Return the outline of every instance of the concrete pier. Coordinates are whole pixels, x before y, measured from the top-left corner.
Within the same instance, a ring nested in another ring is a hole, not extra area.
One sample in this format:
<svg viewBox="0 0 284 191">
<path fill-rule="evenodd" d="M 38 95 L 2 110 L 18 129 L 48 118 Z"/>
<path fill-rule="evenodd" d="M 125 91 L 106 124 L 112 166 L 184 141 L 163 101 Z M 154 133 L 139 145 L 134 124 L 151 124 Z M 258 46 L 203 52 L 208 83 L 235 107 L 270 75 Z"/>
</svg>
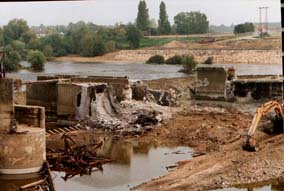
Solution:
<svg viewBox="0 0 284 191">
<path fill-rule="evenodd" d="M 13 80 L 7 79 L 0 79 L 0 152 L 0 174 L 6 174 L 10 175 L 35 173 L 40 170 L 46 158 L 45 124 L 45 111 L 43 107 L 31 106 L 14 106 L 13 99 Z M 17 126 L 12 133 L 10 127 L 15 125 Z M 16 119 L 16 124 L 10 122 Z"/>
</svg>

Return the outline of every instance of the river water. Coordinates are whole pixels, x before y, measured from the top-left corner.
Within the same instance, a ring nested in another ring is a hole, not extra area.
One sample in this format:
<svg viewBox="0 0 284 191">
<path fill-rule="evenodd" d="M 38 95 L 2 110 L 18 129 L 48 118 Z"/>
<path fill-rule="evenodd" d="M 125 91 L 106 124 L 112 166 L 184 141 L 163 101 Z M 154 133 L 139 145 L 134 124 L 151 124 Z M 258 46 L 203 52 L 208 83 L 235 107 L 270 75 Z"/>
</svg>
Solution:
<svg viewBox="0 0 284 191">
<path fill-rule="evenodd" d="M 190 160 L 192 157 L 192 150 L 188 147 L 157 147 L 147 144 L 141 144 L 133 142 L 117 142 L 112 140 L 108 141 L 98 153 L 111 159 L 115 162 L 103 165 L 103 172 L 97 171 L 98 172 L 93 172 L 91 176 L 78 176 L 71 179 L 66 182 L 60 177 L 65 175 L 63 173 L 53 172 L 54 178 L 54 183 L 57 190 L 61 191 L 65 190 L 96 191 L 126 191 L 133 187 L 157 177 L 162 176 L 168 173 L 167 167 L 171 167 L 175 166 L 175 163 L 182 160 Z"/>
<path fill-rule="evenodd" d="M 27 70 L 21 70 L 15 73 L 8 74 L 9 77 L 19 78 L 25 81 L 35 80 L 38 75 L 68 74 L 74 75 L 89 76 L 128 76 L 132 80 L 145 80 L 165 78 L 183 77 L 187 75 L 177 71 L 181 70 L 183 66 L 169 65 L 152 65 L 140 63 L 133 64 L 119 63 L 93 63 L 59 62 L 47 62 L 45 65 L 45 70 L 41 72 L 34 72 Z M 281 75 L 282 69 L 282 65 L 265 65 L 243 64 L 223 64 L 221 65 L 215 64 L 208 67 L 221 66 L 228 67 L 232 66 L 236 67 L 237 73 L 239 75 L 265 75 L 269 74 L 276 75 Z M 30 65 L 26 62 L 21 62 L 22 65 L 26 66 Z"/>
</svg>

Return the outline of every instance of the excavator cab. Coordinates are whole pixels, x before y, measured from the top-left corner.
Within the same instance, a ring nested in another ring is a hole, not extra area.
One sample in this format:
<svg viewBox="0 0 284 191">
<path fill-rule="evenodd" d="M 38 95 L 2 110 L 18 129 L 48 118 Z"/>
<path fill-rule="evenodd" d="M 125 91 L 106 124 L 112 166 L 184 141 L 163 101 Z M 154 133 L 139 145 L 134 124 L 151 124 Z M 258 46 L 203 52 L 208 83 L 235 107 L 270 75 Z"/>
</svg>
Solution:
<svg viewBox="0 0 284 191">
<path fill-rule="evenodd" d="M 256 114 L 255 114 L 251 124 L 248 132 L 245 136 L 245 139 L 243 143 L 243 149 L 247 151 L 254 152 L 258 151 L 259 149 L 257 142 L 254 137 L 255 132 L 257 128 L 262 117 L 271 111 L 274 110 L 276 114 L 275 118 L 273 120 L 273 133 L 278 133 L 283 132 L 283 103 L 282 105 L 277 101 L 271 101 L 264 104 L 257 108 Z"/>
</svg>

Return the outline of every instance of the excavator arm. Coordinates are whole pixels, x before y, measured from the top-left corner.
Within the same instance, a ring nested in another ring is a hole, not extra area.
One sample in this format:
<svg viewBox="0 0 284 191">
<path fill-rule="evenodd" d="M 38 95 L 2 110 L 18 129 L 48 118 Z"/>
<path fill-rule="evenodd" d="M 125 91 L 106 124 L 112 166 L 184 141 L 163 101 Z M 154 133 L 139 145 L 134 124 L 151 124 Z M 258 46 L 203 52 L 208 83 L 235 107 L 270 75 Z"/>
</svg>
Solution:
<svg viewBox="0 0 284 191">
<path fill-rule="evenodd" d="M 268 113 L 273 110 L 275 111 L 277 116 L 282 117 L 283 115 L 283 110 L 281 104 L 278 103 L 280 102 L 275 101 L 271 101 L 264 104 L 257 108 L 256 114 L 255 114 L 251 124 L 248 132 L 246 135 L 245 141 L 244 141 L 243 145 L 243 149 L 249 151 L 257 151 L 258 149 L 256 142 L 253 137 L 257 128 L 262 117 Z"/>
</svg>

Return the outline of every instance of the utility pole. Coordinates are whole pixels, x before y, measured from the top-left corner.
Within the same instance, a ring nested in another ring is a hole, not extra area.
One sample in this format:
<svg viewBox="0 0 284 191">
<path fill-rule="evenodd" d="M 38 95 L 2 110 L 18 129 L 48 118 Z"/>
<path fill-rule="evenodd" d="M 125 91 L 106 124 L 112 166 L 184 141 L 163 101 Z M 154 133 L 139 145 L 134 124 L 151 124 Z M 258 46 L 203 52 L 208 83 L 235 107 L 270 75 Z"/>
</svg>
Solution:
<svg viewBox="0 0 284 191">
<path fill-rule="evenodd" d="M 265 33 L 269 34 L 268 33 L 269 31 L 268 24 L 268 11 L 269 7 L 263 7 L 263 8 L 265 11 Z"/>
<path fill-rule="evenodd" d="M 259 30 L 260 36 L 261 36 L 263 32 L 262 19 L 262 7 L 259 7 Z"/>
<path fill-rule="evenodd" d="M 259 30 L 260 36 L 264 33 L 268 34 L 269 30 L 268 25 L 268 11 L 269 7 L 261 7 L 257 8 L 259 9 Z M 262 10 L 266 11 L 265 12 L 265 15 L 264 22 L 263 24 L 262 15 Z"/>
</svg>

